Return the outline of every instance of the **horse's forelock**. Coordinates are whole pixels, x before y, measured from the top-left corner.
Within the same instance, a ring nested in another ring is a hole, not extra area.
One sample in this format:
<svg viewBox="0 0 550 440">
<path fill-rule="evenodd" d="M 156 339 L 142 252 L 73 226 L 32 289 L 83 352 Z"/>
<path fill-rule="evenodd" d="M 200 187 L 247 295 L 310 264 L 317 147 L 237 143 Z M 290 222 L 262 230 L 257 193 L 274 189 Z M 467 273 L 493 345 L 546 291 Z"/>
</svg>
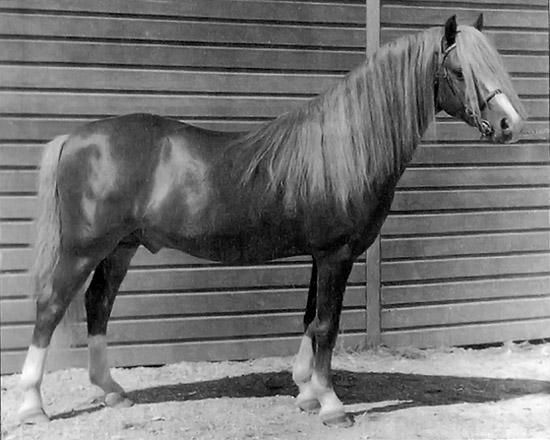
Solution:
<svg viewBox="0 0 550 440">
<path fill-rule="evenodd" d="M 477 116 L 480 117 L 479 98 L 476 91 L 476 81 L 490 81 L 491 87 L 502 90 L 506 95 L 519 114 L 524 118 L 526 117 L 526 112 L 519 98 L 512 85 L 510 77 L 505 68 L 500 55 L 484 34 L 473 27 L 469 26 L 459 26 L 459 32 L 457 36 L 457 55 L 464 74 L 464 79 L 466 87 L 466 97 L 467 103 Z"/>
</svg>

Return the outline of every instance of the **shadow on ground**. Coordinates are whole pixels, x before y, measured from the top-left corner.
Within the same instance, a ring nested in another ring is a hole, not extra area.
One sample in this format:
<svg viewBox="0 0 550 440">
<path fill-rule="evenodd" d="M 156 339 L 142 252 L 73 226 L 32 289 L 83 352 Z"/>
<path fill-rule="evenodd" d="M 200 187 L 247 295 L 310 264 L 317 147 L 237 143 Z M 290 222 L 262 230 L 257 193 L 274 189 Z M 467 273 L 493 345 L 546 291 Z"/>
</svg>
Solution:
<svg viewBox="0 0 550 440">
<path fill-rule="evenodd" d="M 545 393 L 550 395 L 550 382 L 533 380 L 421 375 L 417 374 L 389 373 L 371 373 L 336 370 L 333 376 L 336 391 L 344 404 L 371 403 L 393 401 L 400 402 L 386 406 L 372 408 L 367 412 L 388 412 L 411 407 L 441 405 L 461 403 L 480 403 L 498 401 L 533 394 Z M 137 404 L 147 404 L 174 401 L 189 401 L 223 397 L 238 398 L 266 397 L 279 395 L 288 396 L 295 396 L 298 391 L 289 372 L 271 372 L 267 373 L 256 373 L 207 381 L 152 387 L 129 392 L 127 396 Z M 98 410 L 102 407 L 98 405 L 55 415 L 51 419 L 63 419 Z"/>
</svg>

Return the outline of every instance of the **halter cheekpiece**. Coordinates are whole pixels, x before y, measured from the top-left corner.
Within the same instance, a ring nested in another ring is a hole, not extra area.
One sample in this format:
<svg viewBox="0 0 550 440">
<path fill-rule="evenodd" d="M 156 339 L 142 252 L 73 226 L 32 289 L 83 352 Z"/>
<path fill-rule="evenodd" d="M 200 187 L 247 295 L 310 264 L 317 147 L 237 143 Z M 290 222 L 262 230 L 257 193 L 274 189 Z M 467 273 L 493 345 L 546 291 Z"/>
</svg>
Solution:
<svg viewBox="0 0 550 440">
<path fill-rule="evenodd" d="M 453 95 L 461 101 L 458 97 L 458 94 L 454 85 L 450 78 L 448 70 L 445 66 L 446 59 L 451 52 L 456 48 L 456 42 L 443 50 L 444 44 L 442 39 L 441 44 L 441 52 L 442 58 L 437 71 L 434 83 L 435 89 L 435 95 L 437 100 L 439 89 L 439 84 L 440 78 L 444 79 Z M 494 129 L 490 122 L 477 116 L 471 108 L 463 102 L 461 102 L 463 106 L 465 115 L 484 137 L 488 137 L 494 134 Z M 485 98 L 480 101 L 479 110 L 482 111 L 486 108 L 491 100 L 496 96 L 503 93 L 501 89 L 495 89 Z"/>
</svg>

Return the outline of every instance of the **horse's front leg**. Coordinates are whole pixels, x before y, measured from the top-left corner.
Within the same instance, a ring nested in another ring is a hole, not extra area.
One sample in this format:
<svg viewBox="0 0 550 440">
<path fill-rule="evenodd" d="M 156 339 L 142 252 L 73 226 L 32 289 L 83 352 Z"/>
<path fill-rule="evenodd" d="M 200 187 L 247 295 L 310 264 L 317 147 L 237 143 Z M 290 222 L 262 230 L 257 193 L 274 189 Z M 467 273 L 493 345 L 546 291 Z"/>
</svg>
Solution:
<svg viewBox="0 0 550 440">
<path fill-rule="evenodd" d="M 315 256 L 317 264 L 317 287 L 316 310 L 315 318 L 308 328 L 305 337 L 311 336 L 315 343 L 313 370 L 310 381 L 302 384 L 300 388 L 300 396 L 310 399 L 315 398 L 321 404 L 320 417 L 325 425 L 338 426 L 350 426 L 353 422 L 346 414 L 342 403 L 334 391 L 331 375 L 331 359 L 337 336 L 345 286 L 353 264 L 352 253 L 348 246 L 343 246 L 335 251 L 319 253 Z"/>
<path fill-rule="evenodd" d="M 317 264 L 313 259 L 311 278 L 309 287 L 305 314 L 304 315 L 304 334 L 297 354 L 293 366 L 293 379 L 300 391 L 297 397 L 297 404 L 300 409 L 308 412 L 320 409 L 320 404 L 313 390 L 309 385 L 313 373 L 314 361 L 314 350 L 315 342 L 312 330 L 313 328 L 312 323 L 316 315 L 317 291 Z"/>
</svg>

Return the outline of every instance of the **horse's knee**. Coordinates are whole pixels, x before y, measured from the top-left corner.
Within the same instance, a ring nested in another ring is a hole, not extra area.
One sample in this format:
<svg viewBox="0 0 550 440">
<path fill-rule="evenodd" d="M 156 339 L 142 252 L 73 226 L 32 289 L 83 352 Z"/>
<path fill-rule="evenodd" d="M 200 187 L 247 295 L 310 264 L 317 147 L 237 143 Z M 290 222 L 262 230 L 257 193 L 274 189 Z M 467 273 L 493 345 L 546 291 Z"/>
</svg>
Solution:
<svg viewBox="0 0 550 440">
<path fill-rule="evenodd" d="M 325 348 L 329 348 L 333 346 L 336 339 L 338 329 L 336 323 L 329 319 L 322 320 L 316 321 L 314 329 L 315 339 L 319 347 Z"/>
</svg>

